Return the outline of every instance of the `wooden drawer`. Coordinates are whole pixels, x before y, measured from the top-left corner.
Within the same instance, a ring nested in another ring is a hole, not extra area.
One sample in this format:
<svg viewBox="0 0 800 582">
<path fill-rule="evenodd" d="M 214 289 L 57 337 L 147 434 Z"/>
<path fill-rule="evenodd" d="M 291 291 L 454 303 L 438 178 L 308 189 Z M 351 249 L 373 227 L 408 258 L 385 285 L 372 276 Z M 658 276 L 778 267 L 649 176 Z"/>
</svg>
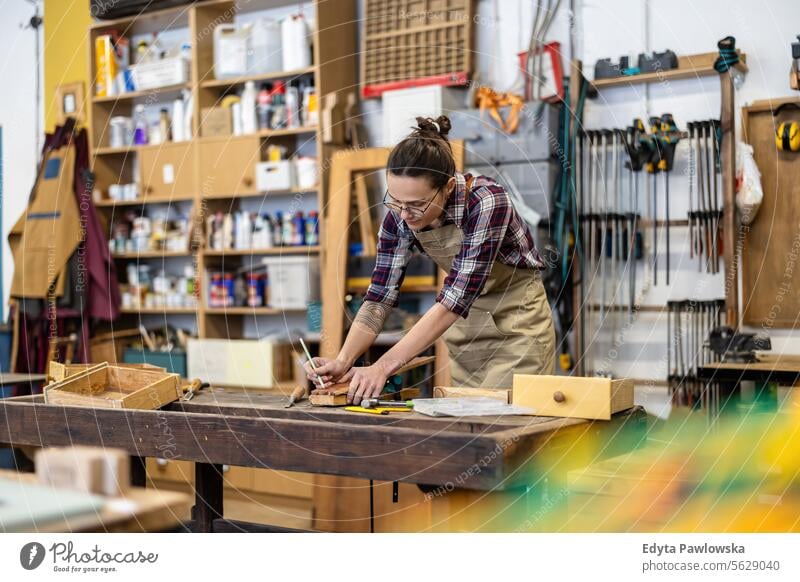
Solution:
<svg viewBox="0 0 800 582">
<path fill-rule="evenodd" d="M 254 469 L 247 467 L 243 467 L 223 465 L 223 486 L 229 488 L 236 490 L 253 490 Z"/>
<path fill-rule="evenodd" d="M 621 379 L 613 380 L 608 378 L 531 375 L 514 375 L 512 400 L 515 405 L 533 408 L 537 415 L 546 416 L 609 420 L 613 413 L 631 408 L 634 404 L 634 388 L 633 381 L 629 379 Z"/>
<path fill-rule="evenodd" d="M 142 191 L 148 198 L 192 198 L 197 191 L 194 152 L 191 143 L 176 143 L 145 147 L 139 153 Z"/>
<path fill-rule="evenodd" d="M 194 463 L 187 461 L 147 458 L 146 462 L 147 474 L 150 479 L 155 480 L 167 481 L 185 483 L 194 483 Z"/>
<path fill-rule="evenodd" d="M 313 494 L 314 474 L 296 472 L 282 471 L 267 469 L 253 469 L 254 476 L 253 491 L 257 492 L 290 497 L 305 498 L 310 499 Z"/>
<path fill-rule="evenodd" d="M 238 137 L 202 138 L 199 143 L 200 187 L 202 196 L 207 197 L 217 195 L 251 194 L 256 192 L 255 179 L 255 165 L 261 160 L 260 153 L 260 140 L 257 136 Z"/>
</svg>

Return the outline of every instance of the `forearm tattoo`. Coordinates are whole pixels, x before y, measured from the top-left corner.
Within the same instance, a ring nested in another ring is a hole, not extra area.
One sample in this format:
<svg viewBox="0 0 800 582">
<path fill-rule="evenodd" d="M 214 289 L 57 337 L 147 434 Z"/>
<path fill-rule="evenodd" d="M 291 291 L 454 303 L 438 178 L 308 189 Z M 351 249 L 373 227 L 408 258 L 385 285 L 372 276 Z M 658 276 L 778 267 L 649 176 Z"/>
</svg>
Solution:
<svg viewBox="0 0 800 582">
<path fill-rule="evenodd" d="M 391 307 L 379 302 L 365 301 L 360 308 L 354 320 L 354 325 L 359 325 L 378 335 L 381 331 L 385 321 L 392 309 Z"/>
</svg>

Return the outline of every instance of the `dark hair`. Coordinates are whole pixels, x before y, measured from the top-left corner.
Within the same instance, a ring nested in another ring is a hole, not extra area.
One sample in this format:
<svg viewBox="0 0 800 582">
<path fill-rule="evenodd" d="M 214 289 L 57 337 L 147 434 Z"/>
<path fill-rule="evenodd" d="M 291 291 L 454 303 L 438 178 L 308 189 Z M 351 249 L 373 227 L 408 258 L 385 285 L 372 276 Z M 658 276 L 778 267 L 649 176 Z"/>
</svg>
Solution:
<svg viewBox="0 0 800 582">
<path fill-rule="evenodd" d="M 414 177 L 425 176 L 434 188 L 442 188 L 455 173 L 456 169 L 451 145 L 447 138 L 451 125 L 449 118 L 443 115 L 435 119 L 430 118 L 416 117 L 417 127 L 405 138 L 394 147 L 390 154 L 387 166 L 387 170 L 393 175 Z"/>
</svg>

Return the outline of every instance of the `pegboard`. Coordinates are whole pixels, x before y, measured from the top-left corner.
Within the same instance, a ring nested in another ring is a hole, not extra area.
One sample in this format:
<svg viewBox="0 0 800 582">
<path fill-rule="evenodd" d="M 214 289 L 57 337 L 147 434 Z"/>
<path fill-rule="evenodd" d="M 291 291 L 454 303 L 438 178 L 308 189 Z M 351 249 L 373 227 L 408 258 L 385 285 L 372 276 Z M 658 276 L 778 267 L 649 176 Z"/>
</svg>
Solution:
<svg viewBox="0 0 800 582">
<path fill-rule="evenodd" d="M 783 122 L 796 120 L 800 111 L 794 107 L 785 108 L 775 116 L 775 112 L 782 103 L 793 103 L 800 107 L 800 101 L 796 98 L 757 101 L 742 108 L 742 128 L 745 141 L 753 147 L 755 161 L 761 173 L 764 199 L 752 224 L 741 229 L 744 237 L 742 248 L 742 289 L 743 323 L 767 331 L 771 328 L 797 329 L 800 308 L 800 206 L 797 201 L 800 196 L 800 153 L 778 151 L 775 142 L 775 129 Z"/>
<path fill-rule="evenodd" d="M 364 97 L 376 97 L 386 90 L 429 84 L 455 85 L 466 83 L 472 67 L 472 30 L 474 14 L 473 0 L 365 0 L 364 35 L 362 42 L 361 77 L 362 93 Z"/>
</svg>

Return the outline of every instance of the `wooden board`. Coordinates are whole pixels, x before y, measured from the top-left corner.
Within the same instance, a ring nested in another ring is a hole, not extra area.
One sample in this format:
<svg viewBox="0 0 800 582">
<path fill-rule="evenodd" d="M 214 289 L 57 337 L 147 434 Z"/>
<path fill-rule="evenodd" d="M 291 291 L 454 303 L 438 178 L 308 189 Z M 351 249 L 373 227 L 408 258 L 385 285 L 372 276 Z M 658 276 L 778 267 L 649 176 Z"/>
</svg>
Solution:
<svg viewBox="0 0 800 582">
<path fill-rule="evenodd" d="M 505 389 L 480 388 L 458 387 L 434 386 L 433 398 L 453 398 L 476 397 L 484 397 L 493 398 L 506 403 L 511 403 L 511 389 Z"/>
<path fill-rule="evenodd" d="M 537 415 L 577 418 L 609 420 L 614 413 L 634 407 L 634 385 L 631 379 L 615 379 L 596 377 L 582 377 L 515 374 L 512 392 L 512 402 L 516 405 L 533 408 Z"/>
<path fill-rule="evenodd" d="M 744 140 L 753 147 L 755 160 L 761 173 L 764 198 L 758 213 L 751 225 L 741 227 L 744 237 L 742 253 L 742 285 L 743 323 L 754 327 L 795 329 L 798 325 L 800 310 L 800 264 L 797 259 L 800 252 L 800 231 L 797 226 L 800 222 L 800 154 L 778 151 L 774 139 L 774 134 L 780 123 L 797 119 L 798 111 L 794 106 L 786 108 L 775 118 L 772 112 L 784 103 L 800 103 L 800 98 L 778 100 L 758 101 L 742 109 L 742 127 Z"/>
<path fill-rule="evenodd" d="M 371 209 L 367 191 L 366 180 L 363 174 L 360 174 L 355 177 L 355 188 L 360 236 L 363 247 L 363 256 L 375 257 L 377 249 L 377 231 L 374 226 L 371 214 Z"/>
</svg>

